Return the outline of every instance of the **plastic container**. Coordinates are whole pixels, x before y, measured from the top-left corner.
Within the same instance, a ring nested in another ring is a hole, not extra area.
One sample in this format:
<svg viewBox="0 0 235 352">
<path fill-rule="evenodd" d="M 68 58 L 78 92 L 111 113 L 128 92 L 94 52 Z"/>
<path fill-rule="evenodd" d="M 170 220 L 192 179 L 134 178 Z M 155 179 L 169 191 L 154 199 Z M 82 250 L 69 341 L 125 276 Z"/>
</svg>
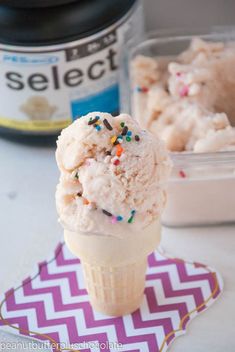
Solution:
<svg viewBox="0 0 235 352">
<path fill-rule="evenodd" d="M 120 51 L 125 42 L 142 34 L 142 8 L 140 0 L 37 0 L 2 0 L 0 6 L 0 126 L 1 132 L 14 135 L 39 135 L 56 134 L 74 119 L 91 111 L 96 110 L 118 113 L 119 107 L 118 72 Z"/>
<path fill-rule="evenodd" d="M 226 152 L 202 153 L 180 152 L 182 153 L 171 153 L 173 164 L 173 170 L 169 184 L 168 191 L 168 202 L 162 218 L 164 225 L 173 227 L 210 225 L 221 224 L 229 224 L 235 222 L 235 152 L 230 151 Z M 142 55 L 150 57 L 173 57 L 179 54 L 187 48 L 191 40 L 194 36 L 198 36 L 205 40 L 226 42 L 235 40 L 235 29 L 230 27 L 216 27 L 211 29 L 202 29 L 198 31 L 192 31 L 189 35 L 185 35 L 186 30 L 176 30 L 172 36 L 168 30 L 150 34 L 148 38 L 137 46 L 132 46 L 129 42 L 128 56 L 123 57 L 122 85 L 121 89 L 122 103 L 122 110 L 131 113 L 133 117 L 132 83 L 130 79 L 129 64 L 132 59 L 138 55 Z"/>
<path fill-rule="evenodd" d="M 162 218 L 164 226 L 188 226 L 230 224 L 235 222 L 235 152 L 220 152 L 216 153 L 204 153 L 199 154 L 195 153 L 183 153 L 171 154 L 174 166 L 168 187 L 168 202 Z"/>
</svg>

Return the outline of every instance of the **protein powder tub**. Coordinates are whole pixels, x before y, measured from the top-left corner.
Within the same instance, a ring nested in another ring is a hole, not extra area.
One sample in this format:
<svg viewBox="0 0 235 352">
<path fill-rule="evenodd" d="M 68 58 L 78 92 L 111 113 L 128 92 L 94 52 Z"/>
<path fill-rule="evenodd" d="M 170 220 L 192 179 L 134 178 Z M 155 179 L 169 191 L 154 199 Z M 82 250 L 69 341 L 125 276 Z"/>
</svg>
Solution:
<svg viewBox="0 0 235 352">
<path fill-rule="evenodd" d="M 74 119 L 91 111 L 105 111 L 116 115 L 119 111 L 118 67 L 121 49 L 126 41 L 140 37 L 143 31 L 142 20 L 142 7 L 140 1 L 135 0 L 9 0 L 2 0 L 0 7 L 0 125 L 1 131 L 17 134 L 21 133 L 39 135 L 56 134 Z"/>
</svg>

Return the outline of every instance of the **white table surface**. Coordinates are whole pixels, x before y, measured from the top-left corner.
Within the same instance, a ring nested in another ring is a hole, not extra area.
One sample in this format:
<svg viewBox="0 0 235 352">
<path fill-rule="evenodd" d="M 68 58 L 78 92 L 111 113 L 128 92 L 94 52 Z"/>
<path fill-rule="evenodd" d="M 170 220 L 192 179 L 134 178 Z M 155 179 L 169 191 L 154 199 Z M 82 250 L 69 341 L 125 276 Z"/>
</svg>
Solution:
<svg viewBox="0 0 235 352">
<path fill-rule="evenodd" d="M 0 139 L 0 272 L 0 288 L 1 294 L 10 287 L 14 286 L 30 273 L 33 266 L 39 261 L 46 258 L 51 252 L 62 235 L 62 231 L 57 221 L 54 200 L 54 195 L 58 174 L 54 157 L 54 147 L 30 147 Z M 173 229 L 163 228 L 162 245 L 167 252 L 186 259 L 200 261 L 218 269 L 224 278 L 225 286 L 224 293 L 216 303 L 207 311 L 193 321 L 188 328 L 188 333 L 174 342 L 169 350 L 173 352 L 235 352 L 235 226 L 227 227 L 220 227 Z M 7 341 L 17 341 L 14 336 L 0 332 L 0 342 Z"/>
</svg>

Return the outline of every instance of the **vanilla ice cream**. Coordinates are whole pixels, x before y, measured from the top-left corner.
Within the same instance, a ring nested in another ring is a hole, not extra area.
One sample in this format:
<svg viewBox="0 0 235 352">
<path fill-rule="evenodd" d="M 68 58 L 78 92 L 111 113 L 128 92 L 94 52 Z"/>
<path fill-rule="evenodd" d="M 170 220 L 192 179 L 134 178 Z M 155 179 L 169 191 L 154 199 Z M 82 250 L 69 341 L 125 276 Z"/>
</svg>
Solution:
<svg viewBox="0 0 235 352">
<path fill-rule="evenodd" d="M 234 198 L 235 178 L 235 70 L 235 50 L 234 33 L 223 31 L 219 33 L 210 33 L 203 35 L 203 40 L 184 33 L 180 36 L 171 35 L 154 39 L 152 37 L 134 48 L 131 54 L 130 68 L 131 106 L 123 104 L 123 109 L 130 109 L 134 117 L 139 123 L 141 127 L 150 131 L 157 137 L 163 139 L 167 148 L 171 153 L 174 167 L 168 185 L 168 202 L 162 216 L 163 224 L 169 226 L 187 226 L 235 223 L 235 202 Z M 123 87 L 123 95 L 127 91 Z"/>
<path fill-rule="evenodd" d="M 117 236 L 123 236 L 124 231 L 134 231 L 145 228 L 160 215 L 164 207 L 166 199 L 165 189 L 170 170 L 170 163 L 164 145 L 150 133 L 141 130 L 137 123 L 128 115 L 122 114 L 114 118 L 109 114 L 101 113 L 91 113 L 75 122 L 67 128 L 63 130 L 58 140 L 56 156 L 61 175 L 56 194 L 56 201 L 60 220 L 65 228 L 75 232 L 79 231 L 87 233 L 99 233 Z"/>
<path fill-rule="evenodd" d="M 147 129 L 164 140 L 168 149 L 175 152 L 189 151 L 204 152 L 235 150 L 235 104 L 234 100 L 235 88 L 235 43 L 216 43 L 203 41 L 199 38 L 194 38 L 186 51 L 174 58 L 152 58 L 140 55 L 135 57 L 131 64 L 132 82 L 134 91 L 132 99 L 132 109 L 134 116 L 143 128 Z"/>
</svg>

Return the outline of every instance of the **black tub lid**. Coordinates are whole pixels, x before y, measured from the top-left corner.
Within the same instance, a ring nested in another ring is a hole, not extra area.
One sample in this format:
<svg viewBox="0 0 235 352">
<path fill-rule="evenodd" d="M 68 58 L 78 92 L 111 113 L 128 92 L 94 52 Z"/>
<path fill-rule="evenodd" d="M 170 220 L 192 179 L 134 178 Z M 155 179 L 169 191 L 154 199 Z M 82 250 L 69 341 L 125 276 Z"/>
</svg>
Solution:
<svg viewBox="0 0 235 352">
<path fill-rule="evenodd" d="M 1 0 L 0 3 L 1 4 L 15 7 L 22 8 L 48 7 L 55 6 L 63 5 L 69 3 L 81 1 L 82 0 Z"/>
</svg>

